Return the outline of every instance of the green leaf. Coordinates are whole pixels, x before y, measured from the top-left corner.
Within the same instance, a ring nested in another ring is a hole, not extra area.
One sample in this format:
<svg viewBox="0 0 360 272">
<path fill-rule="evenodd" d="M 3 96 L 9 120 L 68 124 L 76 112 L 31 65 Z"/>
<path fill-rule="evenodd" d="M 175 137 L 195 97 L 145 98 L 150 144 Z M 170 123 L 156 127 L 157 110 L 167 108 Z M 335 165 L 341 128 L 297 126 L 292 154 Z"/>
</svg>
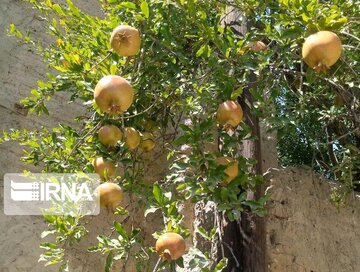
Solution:
<svg viewBox="0 0 360 272">
<path fill-rule="evenodd" d="M 141 14 L 137 14 L 133 17 L 138 21 L 145 21 L 146 20 Z"/>
<path fill-rule="evenodd" d="M 131 2 L 123 2 L 119 5 L 122 7 L 128 8 L 131 9 L 136 9 L 136 4 Z"/>
<path fill-rule="evenodd" d="M 182 257 L 176 260 L 177 267 L 178 265 L 180 268 L 184 268 L 184 262 Z"/>
<path fill-rule="evenodd" d="M 110 240 L 109 238 L 103 235 L 99 235 L 97 238 L 97 239 L 102 245 L 106 245 L 107 246 L 109 244 Z"/>
<path fill-rule="evenodd" d="M 224 259 L 221 259 L 214 269 L 214 271 L 212 272 L 221 272 L 225 267 L 226 269 L 226 267 L 228 263 L 228 259 L 226 258 L 222 258 Z"/>
<path fill-rule="evenodd" d="M 209 241 L 211 240 L 211 238 L 208 234 L 204 227 L 201 226 L 197 228 L 198 233 L 204 238 Z"/>
<path fill-rule="evenodd" d="M 53 223 L 52 224 L 56 221 L 56 216 L 53 215 L 43 214 L 44 219 L 49 223 Z"/>
<path fill-rule="evenodd" d="M 140 233 L 141 229 L 139 228 L 134 228 L 131 232 L 131 237 L 132 239 L 136 238 L 139 233 Z"/>
<path fill-rule="evenodd" d="M 188 135 L 183 135 L 179 137 L 175 140 L 174 140 L 172 144 L 175 146 L 183 145 L 184 144 L 188 143 L 188 142 L 190 138 L 190 136 Z"/>
<path fill-rule="evenodd" d="M 100 250 L 102 249 L 97 246 L 92 246 L 88 248 L 87 251 L 91 252 L 95 252 L 102 251 Z"/>
<path fill-rule="evenodd" d="M 41 243 L 40 246 L 40 248 L 42 248 L 46 250 L 54 249 L 58 249 L 58 246 L 56 244 L 48 242 L 44 242 L 46 243 Z"/>
<path fill-rule="evenodd" d="M 231 96 L 231 100 L 236 100 L 243 92 L 243 88 L 241 87 L 239 88 L 238 88 L 232 92 Z"/>
<path fill-rule="evenodd" d="M 145 18 L 149 18 L 149 7 L 147 2 L 145 1 L 143 1 L 140 6 L 142 14 L 143 13 L 145 17 Z"/>
<path fill-rule="evenodd" d="M 46 267 L 52 265 L 58 264 L 60 261 L 59 259 L 52 259 L 52 260 L 46 263 L 45 266 Z"/>
<path fill-rule="evenodd" d="M 39 92 L 35 89 L 34 88 L 31 92 L 31 95 L 32 93 L 35 97 L 40 98 L 41 96 Z"/>
<path fill-rule="evenodd" d="M 153 194 L 155 199 L 159 204 L 163 204 L 163 198 L 164 200 L 163 192 L 160 186 L 157 183 L 153 185 Z"/>
<path fill-rule="evenodd" d="M 123 237 L 126 240 L 128 240 L 129 237 L 128 236 L 125 229 L 124 228 L 120 223 L 115 221 L 114 224 L 115 229 L 119 235 Z"/>
<path fill-rule="evenodd" d="M 204 56 L 209 57 L 211 53 L 211 49 L 209 45 L 208 44 L 204 44 L 206 45 L 201 46 L 199 50 L 197 51 L 196 55 L 197 57 Z"/>
<path fill-rule="evenodd" d="M 65 15 L 64 11 L 63 10 L 59 4 L 54 4 L 52 7 L 53 11 L 60 15 Z"/>
<path fill-rule="evenodd" d="M 14 24 L 10 24 L 9 30 L 9 34 L 12 35 L 14 35 L 20 39 L 22 39 L 23 35 L 22 34 L 16 27 Z"/>
<path fill-rule="evenodd" d="M 110 272 L 110 269 L 113 263 L 113 254 L 111 250 L 106 259 L 105 269 L 105 272 Z"/>
<path fill-rule="evenodd" d="M 110 73 L 111 75 L 115 75 L 117 71 L 117 66 L 114 64 L 113 63 L 110 67 Z"/>
<path fill-rule="evenodd" d="M 66 0 L 67 3 L 70 10 L 75 16 L 79 16 L 80 14 L 79 9 L 76 8 L 71 0 Z"/>
</svg>

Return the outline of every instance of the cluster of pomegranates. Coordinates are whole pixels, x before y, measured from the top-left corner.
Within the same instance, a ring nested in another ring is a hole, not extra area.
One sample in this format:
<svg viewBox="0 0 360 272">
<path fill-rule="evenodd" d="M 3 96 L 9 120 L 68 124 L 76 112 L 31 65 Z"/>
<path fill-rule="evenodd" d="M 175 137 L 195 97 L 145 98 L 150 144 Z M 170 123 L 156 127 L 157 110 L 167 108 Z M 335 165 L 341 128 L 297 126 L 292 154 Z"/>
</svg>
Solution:
<svg viewBox="0 0 360 272">
<path fill-rule="evenodd" d="M 133 104 L 134 92 L 132 87 L 128 81 L 121 77 L 116 75 L 109 75 L 102 78 L 97 84 L 95 88 L 94 97 L 96 103 L 101 112 L 114 116 L 121 115 Z M 302 53 L 303 58 L 307 65 L 319 72 L 327 70 L 339 59 L 341 52 L 341 41 L 335 33 L 328 31 L 320 31 L 308 37 L 303 45 Z M 153 149 L 155 145 L 154 138 L 152 134 L 148 132 L 143 133 L 141 138 L 140 134 L 134 127 L 128 127 L 121 129 L 114 125 L 110 124 L 101 127 L 98 132 L 99 141 L 106 147 L 114 147 L 119 141 L 123 140 L 126 147 L 130 150 L 134 150 L 140 146 L 144 151 L 149 151 Z M 93 165 L 95 172 L 99 174 L 102 180 L 107 180 L 97 188 L 101 206 L 114 209 L 121 203 L 123 196 L 123 192 L 120 186 L 114 183 L 107 181 L 115 176 L 116 171 L 116 167 L 113 162 L 104 160 L 101 156 L 93 160 Z M 141 41 L 138 29 L 128 26 L 122 25 L 115 28 L 111 35 L 110 42 L 112 49 L 121 56 L 131 56 L 135 55 L 139 52 Z M 168 260 L 175 260 L 179 258 L 184 254 L 186 249 L 185 242 L 182 236 L 173 232 L 169 232 L 160 236 L 156 243 L 155 248 L 160 256 Z M 217 123 L 226 131 L 233 131 L 239 125 L 243 118 L 243 112 L 241 107 L 238 102 L 229 100 L 220 104 L 217 111 Z M 216 159 L 217 164 L 226 166 L 224 172 L 227 177 L 220 184 L 225 186 L 235 179 L 238 175 L 238 163 L 236 159 L 227 156 L 223 156 Z M 262 51 L 267 49 L 266 45 L 259 41 L 250 45 L 250 49 L 254 51 Z"/>
<path fill-rule="evenodd" d="M 95 88 L 94 95 L 95 102 L 101 112 L 113 116 L 118 116 L 123 114 L 132 105 L 134 98 L 134 91 L 130 83 L 125 79 L 120 76 L 114 75 L 107 75 L 100 79 Z M 126 127 L 122 129 L 112 124 L 108 124 L 101 127 L 98 132 L 98 140 L 106 147 L 111 148 L 117 145 L 119 141 L 123 140 L 125 145 L 129 150 L 133 150 L 139 147 L 146 152 L 151 151 L 155 146 L 154 136 L 151 132 L 139 133 L 134 127 Z M 99 175 L 101 179 L 107 181 L 99 186 L 98 191 L 101 206 L 111 209 L 115 209 L 120 203 L 122 199 L 122 190 L 120 186 L 114 183 L 107 182 L 116 175 L 116 166 L 113 162 L 108 161 L 101 157 L 96 157 L 92 163 L 95 172 Z M 112 49 L 121 56 L 134 56 L 139 52 L 141 43 L 139 31 L 135 28 L 127 25 L 120 25 L 114 29 L 111 35 L 110 42 Z"/>
<path fill-rule="evenodd" d="M 121 115 L 132 105 L 134 97 L 134 92 L 132 87 L 128 81 L 121 77 L 116 75 L 108 75 L 99 80 L 95 88 L 94 97 L 96 103 L 101 112 L 114 116 Z M 133 150 L 139 147 L 146 152 L 151 151 L 155 146 L 154 134 L 147 132 L 140 134 L 134 127 L 126 127 L 122 129 L 112 124 L 108 124 L 101 127 L 98 132 L 98 138 L 101 144 L 109 148 L 115 147 L 119 141 L 123 140 L 125 145 L 129 150 Z M 105 182 L 98 186 L 96 190 L 99 198 L 101 207 L 113 210 L 121 204 L 123 197 L 123 190 L 119 185 L 108 181 L 116 175 L 116 166 L 113 162 L 105 160 L 103 157 L 96 157 L 92 163 L 95 171 Z M 115 28 L 111 35 L 110 42 L 112 49 L 121 56 L 131 56 L 135 55 L 139 52 L 141 41 L 138 29 L 128 26 L 122 25 Z M 184 239 L 178 233 L 169 232 L 160 236 L 155 245 L 156 249 L 160 256 L 168 260 L 175 260 L 181 257 L 185 252 L 186 248 Z"/>
</svg>

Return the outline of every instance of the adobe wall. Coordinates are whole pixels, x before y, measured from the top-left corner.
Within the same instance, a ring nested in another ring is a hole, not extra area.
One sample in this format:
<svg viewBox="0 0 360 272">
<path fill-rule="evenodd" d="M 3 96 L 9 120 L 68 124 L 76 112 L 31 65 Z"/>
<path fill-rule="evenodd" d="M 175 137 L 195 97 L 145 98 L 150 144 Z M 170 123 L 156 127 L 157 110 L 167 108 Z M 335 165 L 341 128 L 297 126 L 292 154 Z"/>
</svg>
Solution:
<svg viewBox="0 0 360 272">
<path fill-rule="evenodd" d="M 267 250 L 269 272 L 354 272 L 359 271 L 360 263 L 360 195 L 355 194 L 349 197 L 346 206 L 337 210 L 334 205 L 330 203 L 329 196 L 334 185 L 317 175 L 316 176 L 310 168 L 303 167 L 299 168 L 289 168 L 281 170 L 273 170 L 267 175 L 270 183 L 268 191 L 271 195 L 271 200 L 269 204 L 269 212 L 266 222 Z"/>
</svg>

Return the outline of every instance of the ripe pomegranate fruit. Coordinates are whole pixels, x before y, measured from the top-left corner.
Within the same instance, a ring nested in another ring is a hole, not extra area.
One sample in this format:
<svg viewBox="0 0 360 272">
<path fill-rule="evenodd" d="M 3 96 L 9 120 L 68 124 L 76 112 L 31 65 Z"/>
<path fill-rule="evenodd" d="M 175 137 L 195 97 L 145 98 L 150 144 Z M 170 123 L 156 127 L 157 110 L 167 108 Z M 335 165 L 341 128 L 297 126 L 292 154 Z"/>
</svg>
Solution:
<svg viewBox="0 0 360 272">
<path fill-rule="evenodd" d="M 135 55 L 139 52 L 140 48 L 141 41 L 139 32 L 136 28 L 126 25 L 120 25 L 114 29 L 111 35 L 110 42 L 112 49 L 116 52 L 121 56 L 131 56 Z"/>
<path fill-rule="evenodd" d="M 235 127 L 239 125 L 243 118 L 243 112 L 241 107 L 237 102 L 228 100 L 219 105 L 217 112 L 217 120 L 219 124 L 223 126 L 226 130 L 235 128 Z"/>
<path fill-rule="evenodd" d="M 226 173 L 228 177 L 221 183 L 224 187 L 225 186 L 228 184 L 238 176 L 238 162 L 232 158 L 228 157 L 220 157 L 216 159 L 217 164 L 220 165 L 229 165 L 224 171 L 225 175 Z"/>
<path fill-rule="evenodd" d="M 318 72 L 323 72 L 330 68 L 340 57 L 342 49 L 341 41 L 338 36 L 334 33 L 330 31 L 320 31 L 307 37 L 303 45 L 302 50 L 302 56 L 306 64 Z"/>
<path fill-rule="evenodd" d="M 155 146 L 155 143 L 153 134 L 148 132 L 144 132 L 141 138 L 140 148 L 146 152 L 148 152 L 152 150 Z"/>
<path fill-rule="evenodd" d="M 108 147 L 111 147 L 116 145 L 119 140 L 121 140 L 122 136 L 122 134 L 121 130 L 117 127 L 113 125 L 105 125 L 100 128 L 98 132 L 99 141 L 104 145 Z"/>
<path fill-rule="evenodd" d="M 249 46 L 250 50 L 254 51 L 255 52 L 264 51 L 268 48 L 267 47 L 262 41 L 255 41 L 257 42 L 253 42 L 249 43 Z"/>
<path fill-rule="evenodd" d="M 116 168 L 116 167 L 113 162 L 106 161 L 101 157 L 96 157 L 92 162 L 92 164 L 96 173 L 100 176 L 101 179 L 105 179 L 106 180 L 110 178 L 115 176 Z"/>
<path fill-rule="evenodd" d="M 126 111 L 131 105 L 133 101 L 134 92 L 131 86 L 128 81 L 123 78 L 119 76 L 113 75 L 109 75 L 102 78 L 97 84 L 95 88 L 94 94 L 94 98 L 96 103 L 102 112 L 107 113 L 111 115 L 119 115 Z"/>
<path fill-rule="evenodd" d="M 185 252 L 186 248 L 185 241 L 182 236 L 178 234 L 173 232 L 169 232 L 164 234 L 160 236 L 156 242 L 155 248 L 158 254 L 162 257 L 168 260 L 176 260 L 182 256 Z"/>
<path fill-rule="evenodd" d="M 139 146 L 141 138 L 139 133 L 135 128 L 131 127 L 127 127 L 124 129 L 125 145 L 125 146 L 131 150 L 135 149 Z"/>
<path fill-rule="evenodd" d="M 123 192 L 122 188 L 118 185 L 114 183 L 108 182 L 106 182 L 101 184 L 97 187 L 96 192 L 97 196 L 100 198 L 100 206 L 103 207 L 114 210 L 115 208 L 119 206 L 123 198 Z"/>
</svg>

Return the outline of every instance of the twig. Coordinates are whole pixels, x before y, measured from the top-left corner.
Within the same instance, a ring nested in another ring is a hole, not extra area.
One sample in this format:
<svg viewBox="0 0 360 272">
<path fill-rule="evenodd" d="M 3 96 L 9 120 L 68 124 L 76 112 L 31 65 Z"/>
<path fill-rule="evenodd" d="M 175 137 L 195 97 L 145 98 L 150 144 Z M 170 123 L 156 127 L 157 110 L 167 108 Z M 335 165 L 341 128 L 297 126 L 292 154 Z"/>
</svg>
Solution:
<svg viewBox="0 0 360 272">
<path fill-rule="evenodd" d="M 86 75 L 91 71 L 96 68 L 110 56 L 111 56 L 112 52 L 109 52 L 107 55 L 98 62 L 94 64 L 94 65 L 84 72 L 85 76 Z"/>
<path fill-rule="evenodd" d="M 356 37 L 356 36 L 344 31 L 339 32 L 342 34 L 344 34 L 351 37 L 360 42 L 360 38 Z"/>
<path fill-rule="evenodd" d="M 327 143 L 327 145 L 329 145 L 333 144 L 339 140 L 346 137 L 360 129 L 358 126 L 357 128 L 356 128 L 349 132 L 339 137 L 334 140 Z"/>
<path fill-rule="evenodd" d="M 337 165 L 338 163 L 337 157 L 336 156 L 334 152 L 333 146 L 332 144 L 329 144 L 327 145 L 329 156 L 333 164 L 333 165 Z M 330 143 L 332 142 L 332 135 L 328 126 L 326 126 L 325 129 L 328 141 Z"/>
<path fill-rule="evenodd" d="M 159 257 L 157 262 L 153 270 L 153 272 L 157 272 L 158 269 L 161 261 L 161 257 Z"/>
<path fill-rule="evenodd" d="M 303 68 L 303 61 L 301 61 L 300 64 L 300 70 L 301 72 L 300 77 L 300 81 L 299 92 L 302 93 L 303 82 L 303 78 L 302 74 L 304 73 Z"/>
<path fill-rule="evenodd" d="M 240 266 L 240 264 L 236 256 L 233 251 L 233 250 L 230 246 L 230 245 L 223 241 L 221 242 L 228 248 L 236 263 L 236 267 L 239 268 Z"/>
<path fill-rule="evenodd" d="M 125 272 L 126 272 L 126 266 L 130 256 L 131 247 L 130 247 L 125 259 L 122 267 L 122 271 Z"/>
<path fill-rule="evenodd" d="M 128 119 L 136 117 L 145 113 L 155 106 L 155 103 L 152 104 L 147 108 L 143 111 L 139 113 L 132 115 L 123 117 L 124 119 Z"/>
<path fill-rule="evenodd" d="M 103 121 L 101 120 L 89 131 L 82 137 L 77 141 L 72 149 L 65 162 L 66 163 L 68 162 L 70 158 L 81 144 L 85 141 L 85 139 L 97 129 L 100 127 Z"/>
</svg>

